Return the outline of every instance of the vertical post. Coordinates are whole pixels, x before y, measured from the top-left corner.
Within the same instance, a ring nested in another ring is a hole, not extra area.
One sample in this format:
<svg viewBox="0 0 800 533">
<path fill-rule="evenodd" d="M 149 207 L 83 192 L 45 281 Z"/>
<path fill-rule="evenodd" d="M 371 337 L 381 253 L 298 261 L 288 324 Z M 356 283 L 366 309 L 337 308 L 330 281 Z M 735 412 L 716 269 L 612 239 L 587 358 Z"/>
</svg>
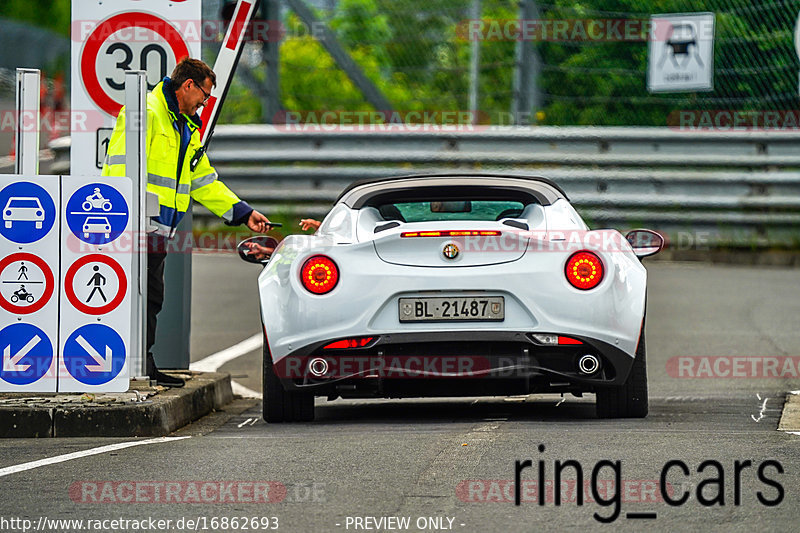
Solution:
<svg viewBox="0 0 800 533">
<path fill-rule="evenodd" d="M 278 0 L 265 0 L 262 9 L 264 10 L 266 19 L 270 25 L 268 32 L 268 40 L 266 43 L 266 94 L 267 92 L 266 104 L 262 118 L 265 119 L 265 123 L 274 123 L 275 118 L 281 109 L 281 103 L 279 77 L 279 69 L 280 28 L 271 26 L 279 24 L 280 16 L 280 8 Z"/>
<path fill-rule="evenodd" d="M 16 72 L 16 146 L 15 173 L 33 176 L 39 174 L 39 150 L 40 126 L 39 122 L 40 102 L 40 71 L 35 69 L 26 69 L 18 68 Z"/>
<path fill-rule="evenodd" d="M 471 43 L 469 94 L 469 110 L 473 125 L 477 123 L 478 115 L 478 94 L 480 55 L 480 39 L 475 38 Z M 481 0 L 473 0 L 470 17 L 473 21 L 481 18 Z"/>
<path fill-rule="evenodd" d="M 158 369 L 189 369 L 190 359 L 191 306 L 193 240 L 192 233 L 192 210 L 191 205 L 176 228 L 176 237 L 167 244 L 169 250 L 164 267 L 164 300 L 162 309 L 158 316 L 158 326 L 156 330 L 155 344 L 152 350 Z"/>
<path fill-rule="evenodd" d="M 533 43 L 521 39 L 516 42 L 515 55 L 515 67 L 513 79 L 513 97 L 511 113 L 514 125 L 530 125 L 530 114 L 532 110 L 540 107 L 538 92 L 539 59 Z M 538 10 L 533 0 L 520 0 L 519 7 L 519 17 L 521 21 L 538 19 Z"/>
<path fill-rule="evenodd" d="M 132 283 L 132 314 L 130 355 L 130 374 L 133 379 L 143 379 L 146 375 L 146 360 L 144 356 L 146 328 L 147 288 L 146 221 L 145 213 L 147 174 L 146 151 L 146 95 L 147 91 L 145 71 L 126 71 L 125 76 L 125 85 L 126 171 L 132 182 L 131 228 L 134 233 L 132 240 L 133 245 L 131 251 L 134 255 L 132 263 L 132 272 L 138 277 L 137 283 Z"/>
</svg>

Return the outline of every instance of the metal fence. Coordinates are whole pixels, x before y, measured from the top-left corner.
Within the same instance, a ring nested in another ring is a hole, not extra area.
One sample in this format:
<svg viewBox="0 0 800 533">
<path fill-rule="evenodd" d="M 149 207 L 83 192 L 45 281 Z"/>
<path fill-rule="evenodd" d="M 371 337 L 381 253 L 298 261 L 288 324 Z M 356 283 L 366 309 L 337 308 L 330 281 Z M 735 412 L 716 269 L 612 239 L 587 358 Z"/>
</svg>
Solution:
<svg viewBox="0 0 800 533">
<path fill-rule="evenodd" d="M 620 229 L 644 226 L 669 233 L 675 241 L 690 244 L 729 244 L 755 246 L 800 245 L 800 152 L 796 133 L 756 131 L 740 132 L 688 132 L 656 128 L 495 128 L 472 131 L 408 131 L 408 127 L 365 131 L 290 131 L 270 126 L 218 126 L 208 154 L 223 180 L 239 195 L 267 213 L 322 217 L 345 186 L 357 179 L 427 172 L 492 171 L 539 175 L 553 179 L 562 186 L 591 227 L 614 227 Z M 68 139 L 53 144 L 55 155 L 50 171 L 65 172 L 68 165 Z M 195 205 L 195 216 L 202 220 L 211 216 L 202 206 Z"/>
</svg>

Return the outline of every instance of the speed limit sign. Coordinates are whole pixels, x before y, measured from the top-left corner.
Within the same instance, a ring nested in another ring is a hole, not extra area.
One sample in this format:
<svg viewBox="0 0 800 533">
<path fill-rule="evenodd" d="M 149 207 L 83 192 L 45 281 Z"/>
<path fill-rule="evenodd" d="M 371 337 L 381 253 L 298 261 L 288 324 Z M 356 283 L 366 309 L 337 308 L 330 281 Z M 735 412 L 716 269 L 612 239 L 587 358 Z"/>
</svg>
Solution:
<svg viewBox="0 0 800 533">
<path fill-rule="evenodd" d="M 87 38 L 81 54 L 81 78 L 89 96 L 99 108 L 112 116 L 117 113 L 124 100 L 124 72 L 128 70 L 143 70 L 147 72 L 148 89 L 152 90 L 181 58 L 189 55 L 188 47 L 182 36 L 171 24 L 155 15 L 141 12 L 129 12 L 113 16 L 101 22 Z M 128 35 L 133 39 L 124 39 Z"/>
<path fill-rule="evenodd" d="M 97 0 L 72 1 L 72 76 L 73 80 L 71 134 L 71 174 L 76 175 L 97 174 L 97 162 L 105 157 L 96 150 L 99 131 L 113 126 L 114 120 L 124 102 L 124 80 L 126 70 L 141 70 L 146 72 L 148 89 L 152 90 L 164 77 L 169 75 L 179 60 L 186 56 L 200 58 L 201 38 L 201 0 L 190 0 L 166 2 L 162 0 L 124 0 L 112 2 Z"/>
</svg>

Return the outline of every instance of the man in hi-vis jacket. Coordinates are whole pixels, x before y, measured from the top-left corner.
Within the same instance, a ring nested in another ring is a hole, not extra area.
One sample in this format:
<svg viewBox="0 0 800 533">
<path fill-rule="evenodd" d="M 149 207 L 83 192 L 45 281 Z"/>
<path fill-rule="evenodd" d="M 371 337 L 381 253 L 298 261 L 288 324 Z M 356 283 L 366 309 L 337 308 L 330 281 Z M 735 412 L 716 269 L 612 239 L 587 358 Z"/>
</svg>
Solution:
<svg viewBox="0 0 800 533">
<path fill-rule="evenodd" d="M 197 113 L 207 101 L 216 82 L 216 76 L 209 66 L 197 59 L 184 58 L 177 65 L 170 76 L 159 83 L 147 97 L 147 190 L 158 195 L 160 211 L 158 216 L 151 218 L 150 224 L 158 229 L 148 236 L 147 375 L 162 386 L 179 387 L 185 385 L 183 380 L 160 372 L 155 364 L 151 349 L 155 341 L 156 317 L 162 307 L 164 295 L 164 261 L 166 257 L 166 242 L 175 235 L 176 227 L 189 207 L 191 198 L 198 201 L 229 225 L 245 224 L 253 231 L 264 233 L 269 229 L 269 219 L 241 200 L 221 181 L 204 153 L 195 167 L 191 169 L 191 161 L 201 147 L 199 130 L 202 124 Z M 125 176 L 125 107 L 119 113 L 108 147 L 108 152 L 102 172 L 103 176 Z"/>
</svg>

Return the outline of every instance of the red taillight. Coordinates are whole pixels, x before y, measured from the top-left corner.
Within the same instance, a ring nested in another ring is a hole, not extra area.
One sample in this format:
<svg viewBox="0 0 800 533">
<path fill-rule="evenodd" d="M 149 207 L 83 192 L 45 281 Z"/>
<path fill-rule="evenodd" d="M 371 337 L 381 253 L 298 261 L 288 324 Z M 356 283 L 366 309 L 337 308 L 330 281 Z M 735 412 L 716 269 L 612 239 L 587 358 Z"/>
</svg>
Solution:
<svg viewBox="0 0 800 533">
<path fill-rule="evenodd" d="M 309 291 L 315 294 L 324 294 L 330 292 L 337 284 L 339 275 L 337 266 L 330 258 L 320 255 L 316 255 L 311 257 L 305 261 L 301 270 L 301 281 L 304 287 Z"/>
<path fill-rule="evenodd" d="M 323 347 L 323 349 L 335 349 L 358 348 L 367 346 L 373 339 L 373 337 L 363 337 L 361 338 L 343 339 L 329 344 Z"/>
<path fill-rule="evenodd" d="M 449 230 L 447 231 L 431 231 L 409 232 L 400 233 L 402 238 L 430 237 L 450 237 L 473 236 L 497 236 L 501 235 L 501 231 L 489 230 Z"/>
<path fill-rule="evenodd" d="M 598 256 L 591 252 L 585 251 L 581 251 L 572 255 L 568 261 L 566 266 L 565 273 L 568 281 L 576 288 L 583 290 L 591 289 L 597 286 L 602 280 L 604 271 L 602 262 Z"/>
<path fill-rule="evenodd" d="M 558 336 L 558 341 L 557 341 L 559 345 L 576 345 L 583 344 L 582 341 L 568 337 L 560 336 Z"/>
</svg>

